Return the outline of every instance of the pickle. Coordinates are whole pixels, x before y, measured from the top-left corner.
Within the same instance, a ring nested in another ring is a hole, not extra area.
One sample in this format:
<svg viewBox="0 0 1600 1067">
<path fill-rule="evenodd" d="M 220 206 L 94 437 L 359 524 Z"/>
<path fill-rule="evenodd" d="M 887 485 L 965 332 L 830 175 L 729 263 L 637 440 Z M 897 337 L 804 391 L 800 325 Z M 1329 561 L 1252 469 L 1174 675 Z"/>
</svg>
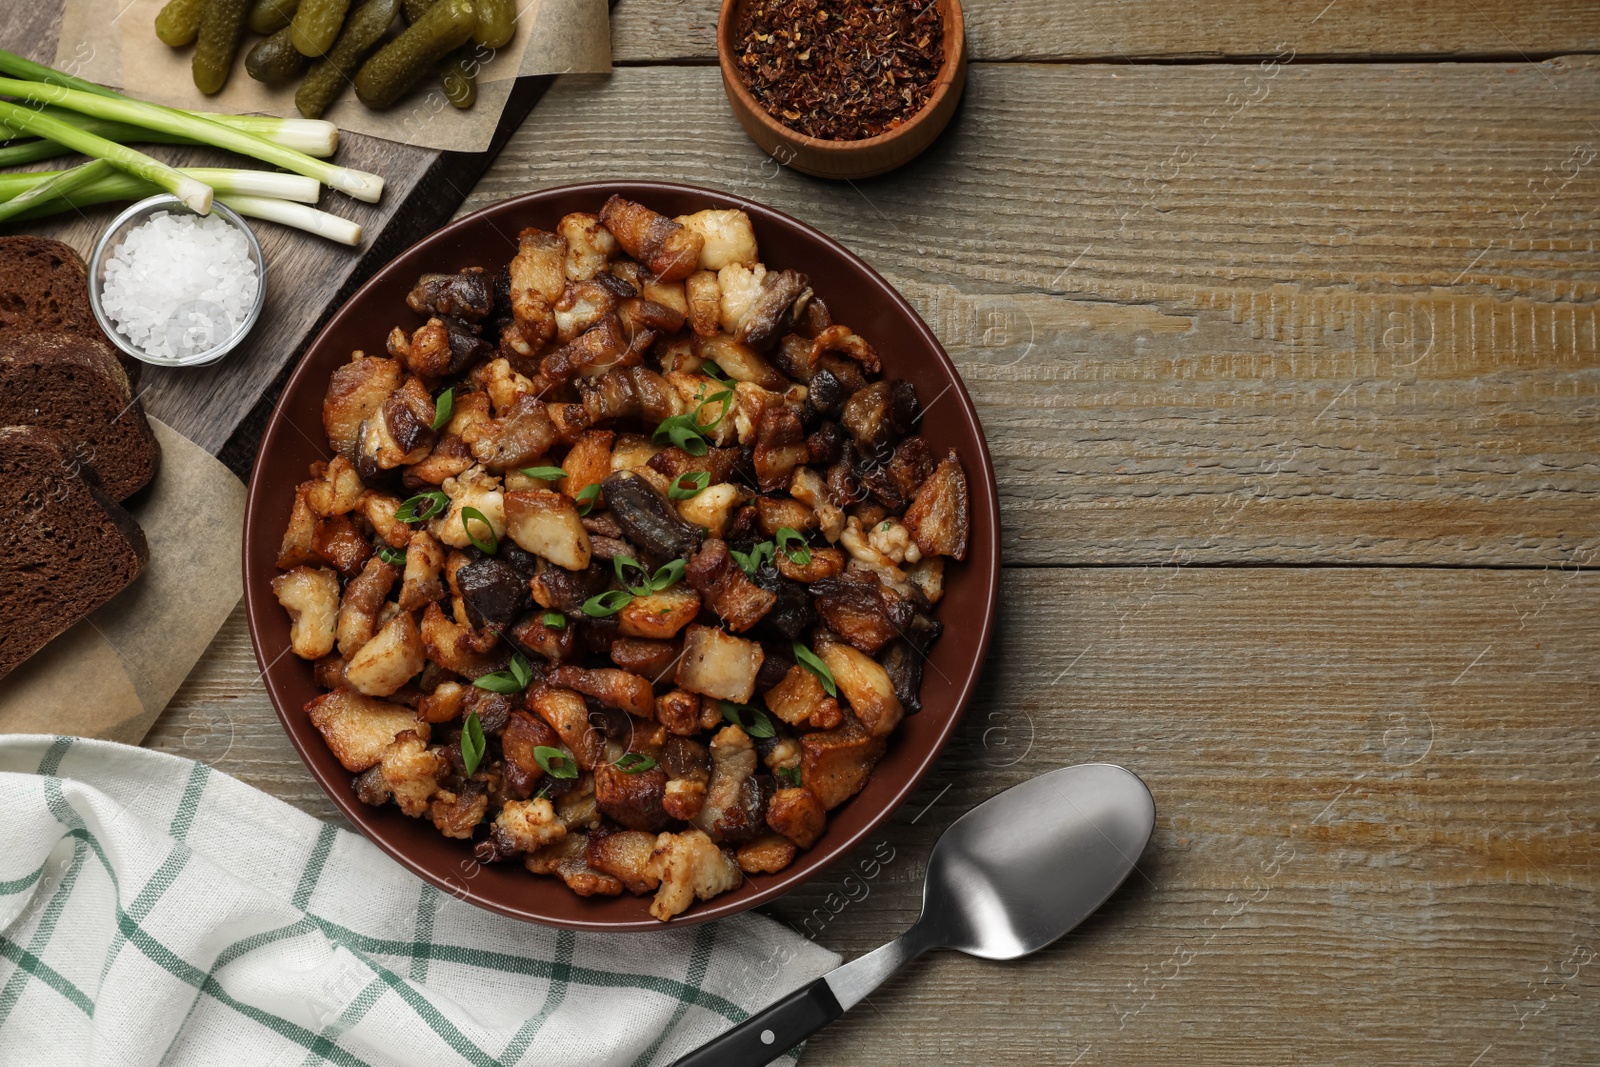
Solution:
<svg viewBox="0 0 1600 1067">
<path fill-rule="evenodd" d="M 350 82 L 362 61 L 381 39 L 401 7 L 401 0 L 368 0 L 350 14 L 332 50 L 310 70 L 296 92 L 295 101 L 300 114 L 307 118 L 320 118 L 346 84 Z"/>
<path fill-rule="evenodd" d="M 156 35 L 163 43 L 175 47 L 182 47 L 194 42 L 199 29 L 201 15 L 207 0 L 169 0 L 158 13 L 154 22 Z"/>
<path fill-rule="evenodd" d="M 473 0 L 478 9 L 477 26 L 472 38 L 479 44 L 492 49 L 499 49 L 508 44 L 514 35 L 516 27 L 516 9 L 514 0 Z"/>
<path fill-rule="evenodd" d="M 248 18 L 248 26 L 253 32 L 264 35 L 271 35 L 289 25 L 301 0 L 255 0 Z"/>
<path fill-rule="evenodd" d="M 408 26 L 416 22 L 429 7 L 433 6 L 436 0 L 404 0 L 404 17 Z"/>
<path fill-rule="evenodd" d="M 192 74 L 195 86 L 207 95 L 219 92 L 229 77 L 251 0 L 207 0 L 200 21 L 197 46 L 192 58 Z"/>
<path fill-rule="evenodd" d="M 474 49 L 470 47 L 461 47 L 454 52 L 439 66 L 439 74 L 443 90 L 447 99 L 456 109 L 466 109 L 473 106 L 477 95 L 476 74 L 479 68 Z"/>
<path fill-rule="evenodd" d="M 335 44 L 349 7 L 349 0 L 301 0 L 291 23 L 293 46 L 307 57 L 317 58 L 325 55 Z"/>
<path fill-rule="evenodd" d="M 476 26 L 478 13 L 472 0 L 439 0 L 412 25 L 363 64 L 355 79 L 356 96 L 368 107 L 379 109 L 389 107 L 401 98 L 419 79 L 432 70 L 441 58 L 468 41 Z"/>
<path fill-rule="evenodd" d="M 247 54 L 245 64 L 247 72 L 253 79 L 270 84 L 290 80 L 304 73 L 312 61 L 293 47 L 290 27 L 285 27 L 258 42 Z"/>
</svg>

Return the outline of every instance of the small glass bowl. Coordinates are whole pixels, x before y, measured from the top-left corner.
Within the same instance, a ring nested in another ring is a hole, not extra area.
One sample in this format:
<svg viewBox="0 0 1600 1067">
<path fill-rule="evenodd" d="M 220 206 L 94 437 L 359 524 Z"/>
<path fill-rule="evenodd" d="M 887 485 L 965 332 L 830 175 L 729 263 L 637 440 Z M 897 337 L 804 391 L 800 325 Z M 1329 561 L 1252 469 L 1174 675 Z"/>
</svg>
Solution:
<svg viewBox="0 0 1600 1067">
<path fill-rule="evenodd" d="M 129 233 L 161 210 L 174 214 L 194 214 L 176 196 L 161 193 L 134 203 L 115 218 L 97 242 L 89 262 L 89 292 L 91 308 L 102 331 L 120 350 L 145 363 L 165 367 L 196 367 L 216 362 L 231 351 L 250 333 L 264 308 L 266 289 L 266 265 L 258 239 L 250 226 L 234 211 L 218 202 L 213 203 L 211 212 L 245 235 L 251 261 L 256 268 L 258 284 L 254 301 L 242 323 L 237 323 L 226 336 L 209 347 L 174 358 L 154 356 L 140 348 L 118 330 L 102 306 L 106 266 Z M 226 314 L 214 304 L 205 309 L 212 314 Z M 179 329 L 175 323 L 169 329 Z"/>
</svg>

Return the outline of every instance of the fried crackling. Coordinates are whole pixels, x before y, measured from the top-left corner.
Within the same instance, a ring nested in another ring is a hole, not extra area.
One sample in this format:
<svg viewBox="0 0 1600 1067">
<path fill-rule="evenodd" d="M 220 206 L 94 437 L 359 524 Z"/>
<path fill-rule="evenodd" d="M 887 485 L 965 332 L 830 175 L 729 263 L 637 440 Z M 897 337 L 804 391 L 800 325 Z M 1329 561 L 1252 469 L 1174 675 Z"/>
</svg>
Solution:
<svg viewBox="0 0 1600 1067">
<path fill-rule="evenodd" d="M 599 216 L 602 225 L 613 234 L 624 250 L 664 281 L 681 281 L 698 266 L 705 240 L 700 233 L 668 218 L 641 204 L 613 195 L 604 204 Z"/>
</svg>

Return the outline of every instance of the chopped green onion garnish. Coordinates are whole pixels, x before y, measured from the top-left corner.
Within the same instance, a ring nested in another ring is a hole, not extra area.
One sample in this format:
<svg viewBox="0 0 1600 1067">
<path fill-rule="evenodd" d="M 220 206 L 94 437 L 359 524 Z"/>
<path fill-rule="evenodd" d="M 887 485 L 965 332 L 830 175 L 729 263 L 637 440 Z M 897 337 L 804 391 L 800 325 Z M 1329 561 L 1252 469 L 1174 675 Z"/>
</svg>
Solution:
<svg viewBox="0 0 1600 1067">
<path fill-rule="evenodd" d="M 752 738 L 770 738 L 775 736 L 775 729 L 771 720 L 761 709 L 721 699 L 719 705 L 724 719 L 731 724 L 739 726 Z M 749 715 L 749 721 L 744 720 L 745 715 Z"/>
<path fill-rule="evenodd" d="M 475 712 L 469 712 L 465 720 L 460 742 L 463 761 L 468 776 L 475 773 L 485 753 L 487 747 L 480 720 Z"/>
<path fill-rule="evenodd" d="M 681 579 L 686 567 L 685 561 L 681 559 L 670 560 L 652 575 L 643 565 L 631 557 L 625 555 L 613 557 L 613 567 L 618 579 L 633 596 L 646 596 L 666 589 Z M 636 571 L 644 579 L 636 584 L 629 576 L 629 571 Z"/>
<path fill-rule="evenodd" d="M 396 520 L 405 523 L 413 523 L 434 518 L 445 510 L 449 503 L 449 496 L 440 490 L 432 490 L 413 496 L 402 503 L 395 513 Z"/>
<path fill-rule="evenodd" d="M 547 628 L 557 630 L 562 630 L 566 628 L 567 623 L 567 619 L 564 614 L 556 612 L 552 612 L 543 614 L 542 621 Z"/>
<path fill-rule="evenodd" d="M 613 558 L 613 567 L 619 581 L 635 596 L 645 596 L 652 592 L 650 572 L 636 560 L 629 556 L 622 555 Z M 637 571 L 642 577 L 642 582 L 636 584 L 628 579 L 628 570 Z"/>
<path fill-rule="evenodd" d="M 469 506 L 461 508 L 461 521 L 464 532 L 473 545 L 486 554 L 493 555 L 497 552 L 498 540 L 492 526 L 484 514 L 478 509 Z M 481 540 L 473 534 L 470 521 L 475 521 L 481 524 L 487 532 L 487 540 Z"/>
<path fill-rule="evenodd" d="M 681 500 L 691 498 L 708 487 L 710 475 L 706 471 L 690 471 L 680 475 L 674 480 L 669 488 L 668 495 L 670 499 Z"/>
<path fill-rule="evenodd" d="M 770 540 L 755 545 L 749 553 L 744 553 L 734 549 L 729 549 L 730 554 L 748 576 L 753 576 L 761 567 L 765 561 L 773 558 L 774 544 Z"/>
<path fill-rule="evenodd" d="M 808 565 L 812 559 L 812 554 L 803 534 L 791 527 L 780 527 L 776 532 L 777 549 L 784 552 L 791 562 L 801 566 Z"/>
<path fill-rule="evenodd" d="M 785 780 L 792 787 L 798 788 L 802 785 L 801 767 L 797 764 L 789 767 L 778 768 L 776 773 L 778 777 Z"/>
<path fill-rule="evenodd" d="M 724 389 L 699 402 L 691 412 L 668 417 L 658 424 L 652 438 L 655 443 L 670 442 L 692 456 L 700 457 L 708 454 L 709 446 L 705 432 L 716 428 L 731 411 L 734 392 L 730 389 Z M 711 403 L 720 403 L 722 407 L 721 413 L 714 421 L 702 425 L 699 421 L 699 412 Z"/>
<path fill-rule="evenodd" d="M 659 423 L 653 435 L 653 442 L 658 443 L 669 442 L 692 456 L 705 456 L 709 450 L 708 443 L 693 424 L 695 417 L 693 413 L 671 416 Z"/>
<path fill-rule="evenodd" d="M 447 425 L 453 415 L 453 399 L 454 387 L 446 389 L 436 400 L 436 414 L 431 428 L 436 431 Z"/>
<path fill-rule="evenodd" d="M 513 653 L 508 669 L 482 676 L 474 681 L 474 686 L 493 692 L 504 694 L 523 692 L 533 679 L 532 667 L 521 653 Z"/>
<path fill-rule="evenodd" d="M 582 606 L 583 612 L 588 616 L 597 618 L 610 616 L 616 614 L 629 604 L 633 598 L 633 594 L 620 590 L 609 590 L 586 600 Z"/>
<path fill-rule="evenodd" d="M 716 403 L 721 403 L 721 411 L 717 418 L 710 423 L 704 424 L 703 429 L 708 430 L 714 429 L 727 417 L 733 406 L 734 390 L 726 389 L 713 394 L 698 404 L 695 410 L 695 416 L 698 417 L 699 411 L 709 404 Z"/>
<path fill-rule="evenodd" d="M 532 479 L 548 481 L 558 480 L 567 476 L 567 472 L 563 468 L 555 466 L 542 466 L 538 467 L 519 468 L 520 473 Z"/>
<path fill-rule="evenodd" d="M 578 768 L 574 760 L 562 750 L 548 746 L 537 746 L 534 750 L 534 757 L 540 768 L 551 777 L 561 779 L 575 779 L 578 775 Z"/>
<path fill-rule="evenodd" d="M 808 648 L 799 642 L 794 642 L 793 652 L 797 662 L 809 669 L 819 677 L 825 691 L 832 697 L 837 697 L 838 693 L 836 682 L 831 672 L 824 662 Z"/>
<path fill-rule="evenodd" d="M 682 559 L 673 559 L 657 570 L 650 580 L 650 588 L 652 592 L 660 592 L 671 586 L 681 579 L 686 569 L 686 562 Z"/>
<path fill-rule="evenodd" d="M 734 383 L 716 363 L 711 361 L 705 361 L 700 369 L 705 375 L 722 384 L 732 386 Z"/>
<path fill-rule="evenodd" d="M 398 549 L 386 545 L 378 548 L 376 553 L 383 562 L 392 566 L 404 566 L 406 559 L 406 554 L 404 550 Z"/>
<path fill-rule="evenodd" d="M 521 692 L 525 687 L 518 684 L 511 671 L 507 670 L 484 675 L 474 681 L 473 685 L 491 692 L 506 694 Z"/>
<path fill-rule="evenodd" d="M 589 514 L 600 492 L 600 483 L 592 483 L 578 492 L 574 498 L 578 505 L 578 512 L 581 517 Z"/>
<path fill-rule="evenodd" d="M 624 773 L 632 775 L 649 771 L 657 766 L 657 762 L 654 758 L 638 753 L 630 752 L 625 754 L 612 765 Z"/>
</svg>

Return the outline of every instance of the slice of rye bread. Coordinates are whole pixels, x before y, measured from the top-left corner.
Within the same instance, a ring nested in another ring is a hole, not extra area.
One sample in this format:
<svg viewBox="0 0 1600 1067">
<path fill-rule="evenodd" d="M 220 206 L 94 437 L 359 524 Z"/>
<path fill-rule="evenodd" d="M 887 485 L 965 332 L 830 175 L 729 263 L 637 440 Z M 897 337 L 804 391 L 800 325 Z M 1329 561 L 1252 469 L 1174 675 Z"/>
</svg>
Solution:
<svg viewBox="0 0 1600 1067">
<path fill-rule="evenodd" d="M 67 333 L 35 333 L 0 339 L 0 425 L 31 425 L 54 432 L 64 443 L 72 459 L 95 468 L 106 495 L 121 502 L 150 481 L 159 465 L 159 446 L 123 372 L 106 342 Z"/>
<path fill-rule="evenodd" d="M 0 476 L 16 511 L 0 525 L 0 678 L 138 578 L 149 556 L 145 535 L 131 516 L 90 481 L 93 472 L 72 462 L 54 435 L 36 427 L 0 427 Z"/>
<path fill-rule="evenodd" d="M 57 240 L 29 235 L 0 237 L 0 339 L 25 333 L 72 333 L 104 341 L 105 337 L 96 320 L 90 304 L 86 265 L 73 248 Z M 131 382 L 136 387 L 142 363 L 117 349 L 115 354 Z"/>
</svg>

